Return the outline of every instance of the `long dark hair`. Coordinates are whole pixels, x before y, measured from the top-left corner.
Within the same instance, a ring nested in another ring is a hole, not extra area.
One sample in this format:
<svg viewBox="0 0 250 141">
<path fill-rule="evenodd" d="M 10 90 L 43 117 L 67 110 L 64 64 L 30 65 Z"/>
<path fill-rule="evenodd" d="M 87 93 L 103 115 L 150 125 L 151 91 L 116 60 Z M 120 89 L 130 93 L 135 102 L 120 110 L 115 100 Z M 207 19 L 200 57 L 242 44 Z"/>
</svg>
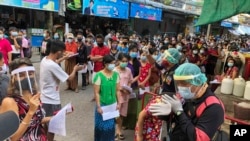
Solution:
<svg viewBox="0 0 250 141">
<path fill-rule="evenodd" d="M 141 65 L 138 59 L 136 58 L 138 57 L 132 58 L 130 57 L 130 61 L 132 59 L 132 63 L 134 64 L 132 64 L 134 71 L 133 77 L 140 75 L 139 74 L 139 70 Z M 137 49 L 138 52 L 138 47 L 136 45 L 132 45 L 130 46 L 129 47 L 129 52 L 133 50 L 133 49 Z"/>
</svg>

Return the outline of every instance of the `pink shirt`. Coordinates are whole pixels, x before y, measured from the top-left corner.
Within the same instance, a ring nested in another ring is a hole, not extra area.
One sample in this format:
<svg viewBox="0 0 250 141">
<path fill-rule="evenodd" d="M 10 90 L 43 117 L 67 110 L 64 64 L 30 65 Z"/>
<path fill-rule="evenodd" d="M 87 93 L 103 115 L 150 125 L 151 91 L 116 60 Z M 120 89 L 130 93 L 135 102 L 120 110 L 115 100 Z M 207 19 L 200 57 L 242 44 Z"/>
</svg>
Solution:
<svg viewBox="0 0 250 141">
<path fill-rule="evenodd" d="M 12 51 L 12 48 L 10 43 L 7 39 L 3 38 L 4 39 L 0 39 L 0 51 L 3 55 L 4 61 L 5 64 L 8 65 L 8 53 Z"/>
<path fill-rule="evenodd" d="M 119 70 L 116 68 L 115 67 L 115 71 L 119 73 L 120 81 L 120 86 L 124 86 L 122 85 L 128 86 L 129 82 L 131 82 L 133 78 L 133 76 L 130 69 L 127 67 L 126 68 L 124 71 Z M 123 102 L 128 102 L 129 96 L 130 95 L 122 95 L 120 99 L 122 103 Z"/>
</svg>

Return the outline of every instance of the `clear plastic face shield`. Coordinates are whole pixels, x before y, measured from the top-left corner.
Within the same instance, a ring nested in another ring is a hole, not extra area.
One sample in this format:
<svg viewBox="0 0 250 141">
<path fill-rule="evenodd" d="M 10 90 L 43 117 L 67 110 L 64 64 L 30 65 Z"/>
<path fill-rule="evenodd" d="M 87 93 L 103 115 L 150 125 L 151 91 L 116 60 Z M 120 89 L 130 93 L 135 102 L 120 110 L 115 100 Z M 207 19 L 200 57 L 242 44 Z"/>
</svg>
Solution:
<svg viewBox="0 0 250 141">
<path fill-rule="evenodd" d="M 35 68 L 32 66 L 24 66 L 26 67 L 21 67 L 16 69 L 11 72 L 11 76 L 13 77 L 14 83 L 14 88 L 19 92 L 22 97 L 24 93 L 29 92 L 33 95 L 37 93 L 38 87 L 35 75 Z"/>
</svg>

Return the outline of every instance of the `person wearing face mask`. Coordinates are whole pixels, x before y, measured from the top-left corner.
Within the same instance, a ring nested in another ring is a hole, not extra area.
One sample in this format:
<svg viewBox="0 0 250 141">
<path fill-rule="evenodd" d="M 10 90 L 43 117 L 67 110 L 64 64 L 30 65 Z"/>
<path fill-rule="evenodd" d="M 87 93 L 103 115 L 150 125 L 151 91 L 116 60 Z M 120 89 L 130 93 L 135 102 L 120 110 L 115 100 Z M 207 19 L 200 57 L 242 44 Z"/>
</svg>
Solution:
<svg viewBox="0 0 250 141">
<path fill-rule="evenodd" d="M 196 46 L 192 48 L 192 55 L 191 53 L 188 57 L 188 61 L 191 63 L 193 63 L 197 65 L 200 65 L 200 59 L 198 54 L 199 52 L 198 51 L 198 47 Z"/>
<path fill-rule="evenodd" d="M 10 27 L 9 30 L 10 36 L 6 39 L 8 39 L 11 45 L 12 49 L 12 60 L 17 59 L 15 58 L 20 58 L 21 56 L 21 52 L 22 46 L 21 48 L 22 42 L 22 41 L 18 36 L 18 32 L 16 28 L 14 27 Z"/>
<path fill-rule="evenodd" d="M 94 140 L 97 141 L 107 140 L 108 141 L 114 141 L 115 137 L 115 118 L 112 118 L 107 120 L 103 120 L 102 116 L 103 112 L 102 106 L 108 106 L 114 104 L 116 105 L 116 109 L 119 110 L 120 105 L 120 101 L 119 97 L 120 93 L 120 84 L 119 86 L 120 81 L 119 74 L 115 71 L 113 71 L 115 67 L 115 59 L 113 56 L 109 55 L 105 55 L 103 58 L 104 69 L 100 70 L 102 71 L 97 72 L 93 79 L 95 97 L 96 99 L 95 117 L 94 130 Z"/>
<path fill-rule="evenodd" d="M 56 40 L 60 40 L 60 36 L 59 33 L 55 32 L 53 37 L 55 41 Z"/>
<path fill-rule="evenodd" d="M 179 65 L 180 57 L 181 57 L 179 52 L 178 50 L 174 48 L 170 48 L 164 52 L 164 56 L 162 60 L 161 64 L 156 64 L 156 65 L 161 71 L 161 80 L 162 88 L 161 86 L 162 92 L 175 92 L 175 85 L 173 80 L 173 76 L 174 72 Z"/>
<path fill-rule="evenodd" d="M 0 113 L 3 113 L 7 111 L 14 111 L 19 118 L 20 122 L 19 126 L 17 130 L 10 138 L 10 140 L 14 140 L 41 141 L 47 141 L 47 137 L 46 134 L 45 129 L 42 125 L 49 122 L 52 116 L 45 116 L 41 106 L 40 95 L 38 91 L 37 84 L 35 77 L 35 69 L 31 61 L 27 58 L 19 58 L 12 61 L 9 66 L 10 70 L 11 77 L 11 81 L 8 88 L 8 92 L 7 96 L 3 99 L 0 110 Z"/>
<path fill-rule="evenodd" d="M 177 94 L 172 97 L 167 95 L 163 95 L 161 99 L 163 103 L 152 104 L 149 108 L 150 112 L 154 115 L 165 115 L 174 116 L 170 122 L 170 129 L 168 133 L 168 136 L 171 141 L 211 141 L 215 134 L 223 123 L 224 121 L 224 108 L 223 104 L 208 87 L 206 75 L 203 73 L 201 71 L 197 65 L 190 63 L 184 63 L 177 68 L 174 74 L 174 79 L 177 90 Z M 171 106 L 171 112 L 168 111 Z"/>
<path fill-rule="evenodd" d="M 9 83 L 9 78 L 7 74 L 7 67 L 5 63 L 4 62 L 3 54 L 0 52 L 0 83 L 1 81 L 0 86 L 0 104 L 1 106 L 1 102 L 3 98 L 7 95 L 7 90 Z"/>
<path fill-rule="evenodd" d="M 87 68 L 87 46 L 84 44 L 83 39 L 83 34 L 82 32 L 78 32 L 77 35 L 77 51 L 78 55 L 76 57 L 76 63 L 82 65 L 83 65 L 84 69 L 85 69 L 86 66 Z M 82 75 L 82 90 L 85 90 L 87 85 L 86 80 L 86 72 L 79 75 Z M 78 78 L 78 74 L 76 77 Z"/>
<path fill-rule="evenodd" d="M 51 40 L 50 38 L 51 32 L 48 30 L 44 30 L 43 35 L 44 38 L 43 39 L 41 47 L 41 61 L 46 55 L 47 57 L 50 52 L 50 49 L 48 45 L 47 47 L 48 42 L 52 41 Z"/>
<path fill-rule="evenodd" d="M 4 62 L 8 67 L 9 62 L 10 63 L 12 59 L 12 48 L 10 42 L 6 39 L 4 37 L 4 28 L 0 28 L 0 52 L 2 53 L 4 61 Z"/>
<path fill-rule="evenodd" d="M 222 81 L 223 78 L 231 77 L 229 78 L 234 79 L 238 76 L 239 72 L 239 68 L 236 66 L 236 62 L 233 57 L 230 56 L 230 58 L 229 56 L 226 62 L 226 66 L 224 67 L 224 71 L 221 75 L 219 80 Z"/>
<path fill-rule="evenodd" d="M 122 41 L 120 45 L 119 43 L 117 50 L 122 53 L 128 54 L 129 50 L 128 47 L 129 37 L 125 36 L 123 38 L 122 36 Z"/>
<path fill-rule="evenodd" d="M 133 80 L 131 83 L 131 87 L 133 90 L 132 94 L 133 92 L 134 94 L 138 93 L 138 84 L 136 80 L 135 79 L 139 74 L 139 70 L 141 65 L 140 61 L 138 59 L 138 46 L 136 45 L 130 45 L 129 48 L 129 59 L 127 67 L 129 68 L 132 74 L 134 79 Z M 128 109 L 127 116 L 123 118 L 123 129 L 131 129 L 133 130 L 135 128 L 137 116 L 137 111 L 138 103 L 136 98 L 132 98 L 131 100 L 130 98 L 128 105 Z"/>
<path fill-rule="evenodd" d="M 105 55 L 109 55 L 110 53 L 110 49 L 106 46 L 104 44 L 104 38 L 102 34 L 98 34 L 97 36 L 96 34 L 96 38 L 97 46 L 96 46 L 93 48 L 92 48 L 90 56 L 91 61 L 93 61 L 94 65 L 94 69 L 93 71 L 92 78 L 94 78 L 95 74 L 100 71 L 104 68 L 103 62 L 103 58 Z M 93 98 L 92 100 L 93 102 L 95 98 Z"/>
<path fill-rule="evenodd" d="M 46 116 L 53 116 L 53 114 L 61 109 L 60 92 L 60 83 L 62 82 L 71 81 L 75 80 L 76 73 L 80 70 L 84 68 L 83 67 L 78 65 L 75 65 L 72 71 L 69 76 L 58 64 L 58 63 L 69 58 L 69 55 L 64 55 L 64 54 L 66 47 L 64 43 L 64 42 L 57 40 L 53 40 L 47 45 L 50 45 L 50 53 L 48 56 L 44 57 L 40 64 L 40 82 L 41 96 L 42 106 L 46 113 Z M 54 137 L 54 133 L 48 133 L 47 136 L 48 137 L 48 141 L 53 141 Z M 46 124 L 45 126 L 47 131 L 48 129 L 48 125 Z"/>
<path fill-rule="evenodd" d="M 72 33 L 68 33 L 67 36 L 67 42 L 65 43 L 66 47 L 66 53 L 72 56 L 69 59 L 65 60 L 65 71 L 68 75 L 73 71 L 74 67 L 76 64 L 76 59 L 79 54 L 78 55 L 74 55 L 76 54 L 78 50 L 78 46 L 76 42 L 74 40 L 74 35 Z M 67 86 L 66 90 L 72 90 L 76 92 L 77 93 L 79 92 L 78 85 L 78 77 L 75 77 L 75 79 L 71 81 L 67 81 Z"/>
<path fill-rule="evenodd" d="M 140 58 L 140 63 L 141 65 L 139 69 L 139 75 L 133 79 L 135 80 L 133 81 L 137 81 L 138 82 L 139 90 L 139 98 L 141 98 L 144 93 L 145 92 L 149 92 L 150 90 L 149 83 L 149 79 L 151 75 L 152 66 L 151 65 L 148 61 L 146 56 L 146 52 L 142 52 Z"/>
<path fill-rule="evenodd" d="M 120 118 L 119 116 L 116 120 L 117 125 L 116 126 L 116 140 L 124 140 L 125 138 L 122 132 L 123 132 L 122 130 L 123 118 L 127 116 L 129 99 L 130 95 L 131 92 L 128 90 L 122 87 L 122 86 L 126 86 L 130 87 L 132 82 L 133 78 L 131 71 L 127 66 L 128 65 L 129 57 L 128 55 L 121 53 L 120 53 L 118 57 L 118 61 L 119 65 L 113 70 L 119 73 L 120 81 L 120 93 L 119 97 L 120 101 L 119 100 L 120 108 Z"/>
<path fill-rule="evenodd" d="M 151 75 L 149 79 L 149 81 L 150 79 L 149 84 L 151 88 L 151 90 L 154 90 L 154 88 L 159 86 L 160 75 L 161 74 L 159 69 L 156 67 L 155 62 L 160 58 L 159 53 L 159 51 L 158 50 L 154 48 L 150 48 L 149 51 L 149 53 L 153 59 L 154 60 L 148 62 L 152 65 L 151 74 Z M 150 60 L 149 58 L 148 60 Z M 147 57 L 148 59 L 148 56 Z"/>
<path fill-rule="evenodd" d="M 26 31 L 24 30 L 20 30 L 19 33 L 20 36 L 23 36 L 21 37 L 22 41 L 22 50 L 21 54 L 22 52 L 22 57 L 26 57 L 31 58 L 31 53 L 32 53 L 29 43 L 29 41 L 26 36 Z"/>
<path fill-rule="evenodd" d="M 114 59 L 117 60 L 118 58 L 119 53 L 117 49 L 118 43 L 119 42 L 115 39 L 111 39 L 111 43 L 110 54 L 111 55 L 116 58 Z"/>
</svg>

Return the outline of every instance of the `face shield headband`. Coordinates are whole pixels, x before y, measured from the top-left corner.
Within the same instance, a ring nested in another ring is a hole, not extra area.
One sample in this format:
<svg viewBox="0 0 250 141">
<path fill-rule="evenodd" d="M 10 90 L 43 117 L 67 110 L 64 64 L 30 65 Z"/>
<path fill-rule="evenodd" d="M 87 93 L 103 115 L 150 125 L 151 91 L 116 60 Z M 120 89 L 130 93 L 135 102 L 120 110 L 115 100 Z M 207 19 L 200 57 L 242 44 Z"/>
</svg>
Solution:
<svg viewBox="0 0 250 141">
<path fill-rule="evenodd" d="M 24 67 L 18 68 L 12 71 L 11 74 L 14 78 L 16 75 L 17 81 L 15 81 L 15 85 L 17 89 L 18 88 L 19 91 L 21 96 L 23 95 L 23 91 L 25 90 L 29 90 L 32 95 L 35 94 L 36 94 L 37 86 L 36 80 L 35 77 L 35 68 L 32 66 L 28 66 Z"/>
</svg>

